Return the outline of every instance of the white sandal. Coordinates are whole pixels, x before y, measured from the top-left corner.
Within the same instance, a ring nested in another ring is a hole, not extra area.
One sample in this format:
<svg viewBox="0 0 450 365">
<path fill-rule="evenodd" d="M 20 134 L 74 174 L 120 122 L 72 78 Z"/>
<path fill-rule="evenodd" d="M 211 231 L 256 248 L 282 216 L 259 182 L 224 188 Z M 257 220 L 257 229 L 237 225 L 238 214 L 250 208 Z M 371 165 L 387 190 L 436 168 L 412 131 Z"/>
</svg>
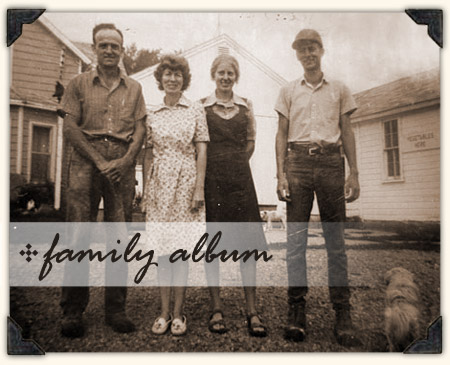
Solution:
<svg viewBox="0 0 450 365">
<path fill-rule="evenodd" d="M 178 336 L 185 335 L 187 330 L 186 321 L 186 317 L 183 315 L 182 319 L 178 318 L 175 318 L 172 322 L 171 329 L 171 333 L 176 336 Z"/>
<path fill-rule="evenodd" d="M 167 321 L 166 319 L 162 317 L 158 317 L 155 321 L 152 327 L 151 331 L 155 334 L 161 335 L 165 333 L 168 329 L 170 324 L 172 321 L 172 316 L 169 316 L 169 318 Z"/>
</svg>

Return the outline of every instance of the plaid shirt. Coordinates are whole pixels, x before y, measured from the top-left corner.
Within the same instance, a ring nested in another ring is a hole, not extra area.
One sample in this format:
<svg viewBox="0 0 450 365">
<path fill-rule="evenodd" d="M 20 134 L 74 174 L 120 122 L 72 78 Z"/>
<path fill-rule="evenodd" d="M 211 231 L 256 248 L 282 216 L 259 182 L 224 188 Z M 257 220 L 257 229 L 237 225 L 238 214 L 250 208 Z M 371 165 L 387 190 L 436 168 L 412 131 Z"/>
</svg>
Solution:
<svg viewBox="0 0 450 365">
<path fill-rule="evenodd" d="M 110 136 L 128 142 L 130 141 L 134 132 L 136 122 L 146 116 L 146 109 L 141 86 L 138 82 L 130 78 L 120 71 L 120 82 L 109 89 L 99 75 L 98 69 L 95 69 L 77 76 L 70 81 L 65 91 L 62 104 L 63 111 L 77 119 L 77 123 L 85 134 L 92 136 Z"/>
</svg>

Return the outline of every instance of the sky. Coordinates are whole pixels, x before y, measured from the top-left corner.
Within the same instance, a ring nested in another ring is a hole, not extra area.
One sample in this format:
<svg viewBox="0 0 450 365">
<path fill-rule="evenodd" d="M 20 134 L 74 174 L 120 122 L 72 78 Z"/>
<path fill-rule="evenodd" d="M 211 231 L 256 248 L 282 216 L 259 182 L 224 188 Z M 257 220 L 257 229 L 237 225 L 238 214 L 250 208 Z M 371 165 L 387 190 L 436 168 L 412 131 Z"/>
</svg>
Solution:
<svg viewBox="0 0 450 365">
<path fill-rule="evenodd" d="M 291 44 L 299 30 L 306 28 L 315 28 L 322 35 L 325 51 L 323 67 L 325 73 L 346 83 L 353 92 L 359 92 L 402 77 L 439 66 L 440 50 L 427 34 L 427 26 L 418 25 L 402 10 L 392 12 L 260 12 L 232 13 L 204 12 L 200 13 L 186 12 L 182 13 L 142 12 L 57 12 L 50 9 L 44 15 L 71 40 L 91 43 L 91 31 L 95 25 L 104 22 L 111 22 L 124 32 L 125 46 L 135 43 L 138 48 L 160 49 L 164 52 L 189 49 L 220 34 L 225 33 L 287 80 L 295 79 L 302 74 L 301 66 L 297 60 Z"/>
</svg>

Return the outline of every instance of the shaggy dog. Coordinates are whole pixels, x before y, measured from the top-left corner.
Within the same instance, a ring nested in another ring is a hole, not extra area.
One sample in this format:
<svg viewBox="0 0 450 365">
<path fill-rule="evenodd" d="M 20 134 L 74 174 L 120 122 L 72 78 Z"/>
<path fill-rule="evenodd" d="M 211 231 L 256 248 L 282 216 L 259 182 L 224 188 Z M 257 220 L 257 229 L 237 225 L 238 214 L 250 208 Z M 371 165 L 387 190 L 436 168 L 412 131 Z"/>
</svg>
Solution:
<svg viewBox="0 0 450 365">
<path fill-rule="evenodd" d="M 419 335 L 419 320 L 420 316 L 419 307 L 419 290 L 417 286 L 414 282 L 413 274 L 404 268 L 398 267 L 387 271 L 384 278 L 387 286 L 386 291 L 385 326 L 385 332 L 389 345 L 389 351 L 394 352 L 402 352 L 414 341 L 418 339 Z"/>
</svg>

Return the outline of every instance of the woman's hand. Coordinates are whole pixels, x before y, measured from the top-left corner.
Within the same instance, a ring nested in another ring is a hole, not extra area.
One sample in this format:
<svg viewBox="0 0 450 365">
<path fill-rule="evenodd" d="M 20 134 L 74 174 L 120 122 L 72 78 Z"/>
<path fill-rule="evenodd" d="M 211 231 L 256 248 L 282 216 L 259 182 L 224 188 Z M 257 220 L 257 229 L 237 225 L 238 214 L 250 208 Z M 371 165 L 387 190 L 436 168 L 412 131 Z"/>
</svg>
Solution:
<svg viewBox="0 0 450 365">
<path fill-rule="evenodd" d="M 203 207 L 205 203 L 204 198 L 204 188 L 202 187 L 196 187 L 194 191 L 194 192 L 191 204 L 191 210 L 197 210 L 202 207 Z"/>
</svg>

